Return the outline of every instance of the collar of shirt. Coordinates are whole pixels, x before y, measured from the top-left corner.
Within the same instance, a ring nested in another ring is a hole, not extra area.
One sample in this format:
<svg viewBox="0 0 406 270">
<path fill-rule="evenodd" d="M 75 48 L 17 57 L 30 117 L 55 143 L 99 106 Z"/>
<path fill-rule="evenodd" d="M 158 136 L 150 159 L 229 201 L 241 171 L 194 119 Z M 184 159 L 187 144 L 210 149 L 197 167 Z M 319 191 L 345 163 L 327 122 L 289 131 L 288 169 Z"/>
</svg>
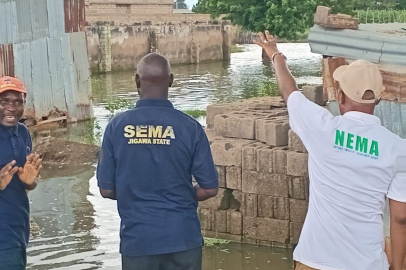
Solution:
<svg viewBox="0 0 406 270">
<path fill-rule="evenodd" d="M 8 138 L 13 134 L 17 136 L 19 136 L 18 129 L 18 123 L 16 126 L 12 127 L 7 127 L 1 124 L 0 125 L 0 137 L 4 139 Z"/>
<path fill-rule="evenodd" d="M 161 106 L 165 107 L 174 108 L 172 103 L 169 100 L 165 99 L 141 99 L 137 101 L 136 106 L 136 107 L 151 106 Z"/>
<path fill-rule="evenodd" d="M 355 111 L 352 111 L 345 113 L 344 116 L 345 117 L 353 119 L 360 120 L 365 122 L 369 122 L 369 123 L 381 125 L 381 121 L 377 116 L 360 112 Z"/>
</svg>

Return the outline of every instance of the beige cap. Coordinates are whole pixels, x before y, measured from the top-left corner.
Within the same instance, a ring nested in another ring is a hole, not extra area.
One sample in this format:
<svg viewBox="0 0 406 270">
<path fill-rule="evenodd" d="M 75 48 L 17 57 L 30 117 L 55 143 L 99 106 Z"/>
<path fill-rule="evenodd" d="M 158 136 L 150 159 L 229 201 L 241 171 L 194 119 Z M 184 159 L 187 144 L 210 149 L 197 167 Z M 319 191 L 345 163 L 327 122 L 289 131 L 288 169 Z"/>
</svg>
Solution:
<svg viewBox="0 0 406 270">
<path fill-rule="evenodd" d="M 352 100 L 358 103 L 370 104 L 376 102 L 376 100 L 380 99 L 383 91 L 383 80 L 382 75 L 378 67 L 374 64 L 370 62 L 363 60 L 358 60 L 348 65 L 341 66 L 337 68 L 333 75 L 334 79 L 339 82 L 341 88 L 345 94 L 347 96 Z M 363 99 L 364 93 L 369 90 L 374 92 L 375 96 L 375 100 L 367 100 Z"/>
</svg>

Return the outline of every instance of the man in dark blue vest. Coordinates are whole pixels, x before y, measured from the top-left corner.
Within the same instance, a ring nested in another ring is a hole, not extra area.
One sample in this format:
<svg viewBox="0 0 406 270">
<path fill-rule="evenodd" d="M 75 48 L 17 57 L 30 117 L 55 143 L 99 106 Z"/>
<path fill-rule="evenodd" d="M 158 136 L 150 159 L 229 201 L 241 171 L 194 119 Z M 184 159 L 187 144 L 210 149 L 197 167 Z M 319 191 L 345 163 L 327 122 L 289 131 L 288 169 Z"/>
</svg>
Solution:
<svg viewBox="0 0 406 270">
<path fill-rule="evenodd" d="M 175 109 L 168 99 L 168 91 L 173 82 L 169 61 L 159 54 L 149 54 L 139 62 L 136 77 L 136 84 L 141 98 L 133 109 L 116 116 L 107 126 L 97 171 L 97 177 L 102 196 L 110 199 L 117 200 L 121 223 L 120 235 L 121 239 L 120 251 L 122 256 L 124 270 L 200 270 L 202 262 L 202 247 L 203 241 L 197 211 L 198 201 L 203 201 L 217 195 L 218 187 L 218 179 L 207 137 L 201 125 L 194 119 Z M 193 187 L 192 176 L 194 176 L 198 184 Z"/>
<path fill-rule="evenodd" d="M 21 270 L 26 268 L 26 250 L 29 238 L 29 203 L 26 190 L 34 190 L 37 184 L 37 177 L 39 172 L 42 167 L 42 162 L 38 155 L 31 154 L 32 144 L 30 135 L 26 127 L 19 122 L 24 112 L 25 100 L 27 92 L 22 82 L 16 78 L 8 77 L 0 78 L 0 270 Z"/>
</svg>

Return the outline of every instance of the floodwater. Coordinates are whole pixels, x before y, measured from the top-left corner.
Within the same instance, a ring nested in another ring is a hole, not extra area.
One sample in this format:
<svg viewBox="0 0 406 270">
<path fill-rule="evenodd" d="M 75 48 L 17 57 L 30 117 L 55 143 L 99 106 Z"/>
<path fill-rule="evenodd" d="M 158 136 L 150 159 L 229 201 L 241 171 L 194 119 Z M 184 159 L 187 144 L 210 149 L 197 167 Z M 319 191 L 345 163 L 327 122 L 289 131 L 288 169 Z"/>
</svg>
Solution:
<svg viewBox="0 0 406 270">
<path fill-rule="evenodd" d="M 37 270 L 57 269 L 61 270 L 102 269 L 120 269 L 119 240 L 119 219 L 116 202 L 101 198 L 96 183 L 94 166 L 58 167 L 46 165 L 41 175 L 43 179 L 35 190 L 29 193 L 32 219 L 38 230 L 37 234 L 33 235 L 28 250 L 28 269 Z M 260 95 L 261 85 L 267 82 L 274 82 L 273 72 L 270 67 L 263 65 L 261 58 L 261 51 L 256 45 L 243 45 L 245 52 L 233 54 L 230 62 L 202 63 L 198 65 L 173 66 L 176 82 L 170 90 L 170 98 L 177 109 L 205 109 L 209 104 L 233 101 Z M 100 144 L 103 132 L 111 116 L 110 112 L 105 109 L 106 104 L 122 98 L 135 102 L 138 98 L 133 80 L 134 72 L 121 72 L 110 74 L 93 76 L 93 87 L 95 120 L 50 130 L 36 130 L 33 135 L 35 140 L 45 136 L 52 136 L 85 143 Z M 281 249 L 235 244 L 225 244 L 204 248 L 203 270 L 253 270 L 257 269 L 280 270 L 290 270 L 292 263 L 292 251 Z M 299 84 L 321 84 L 321 57 L 311 53 L 308 44 L 281 44 L 280 48 L 288 57 L 290 66 Z"/>
</svg>

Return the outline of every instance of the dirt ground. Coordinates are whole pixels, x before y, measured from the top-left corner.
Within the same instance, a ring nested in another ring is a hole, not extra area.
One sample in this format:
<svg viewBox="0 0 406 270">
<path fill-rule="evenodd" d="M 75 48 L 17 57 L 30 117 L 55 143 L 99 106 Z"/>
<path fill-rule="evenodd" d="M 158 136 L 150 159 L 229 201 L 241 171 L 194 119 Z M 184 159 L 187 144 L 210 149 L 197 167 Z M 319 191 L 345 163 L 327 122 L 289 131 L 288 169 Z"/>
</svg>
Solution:
<svg viewBox="0 0 406 270">
<path fill-rule="evenodd" d="M 43 164 L 73 165 L 91 165 L 96 163 L 98 159 L 100 148 L 99 146 L 78 143 L 50 137 L 46 137 L 48 138 L 43 138 L 40 142 L 34 145 L 34 152 L 40 154 L 43 159 Z"/>
</svg>

